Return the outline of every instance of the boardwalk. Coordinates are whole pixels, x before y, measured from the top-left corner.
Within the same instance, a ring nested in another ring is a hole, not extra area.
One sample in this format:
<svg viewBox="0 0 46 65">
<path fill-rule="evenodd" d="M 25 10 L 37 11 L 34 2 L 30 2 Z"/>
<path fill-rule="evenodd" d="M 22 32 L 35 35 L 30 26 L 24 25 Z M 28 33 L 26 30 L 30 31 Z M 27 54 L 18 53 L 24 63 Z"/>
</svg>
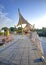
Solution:
<svg viewBox="0 0 46 65">
<path fill-rule="evenodd" d="M 21 37 L 23 36 L 19 36 L 17 37 L 15 36 L 14 38 L 16 39 L 5 46 L 1 47 L 0 48 L 1 48 L 0 51 L 0 65 L 46 65 L 44 61 L 43 63 L 39 58 L 41 57 L 41 53 L 40 52 L 37 48 L 33 43 L 31 40 L 32 39 L 28 39 L 30 38 L 26 36 Z M 18 39 L 18 37 L 19 37 L 19 38 Z"/>
</svg>

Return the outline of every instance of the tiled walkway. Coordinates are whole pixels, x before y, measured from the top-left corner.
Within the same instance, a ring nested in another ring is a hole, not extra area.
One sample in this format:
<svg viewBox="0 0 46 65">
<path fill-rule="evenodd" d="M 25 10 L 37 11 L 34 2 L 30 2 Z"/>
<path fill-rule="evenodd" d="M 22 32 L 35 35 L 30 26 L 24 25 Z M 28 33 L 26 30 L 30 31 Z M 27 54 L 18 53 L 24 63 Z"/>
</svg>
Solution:
<svg viewBox="0 0 46 65">
<path fill-rule="evenodd" d="M 37 48 L 33 43 L 30 38 L 29 40 L 29 38 L 30 37 L 24 36 L 19 39 L 13 42 L 12 45 L 10 42 L 10 45 L 8 45 L 2 49 L 0 51 L 0 65 L 46 65 L 45 62 L 43 62 L 40 60 L 41 54 L 39 50 Z"/>
</svg>

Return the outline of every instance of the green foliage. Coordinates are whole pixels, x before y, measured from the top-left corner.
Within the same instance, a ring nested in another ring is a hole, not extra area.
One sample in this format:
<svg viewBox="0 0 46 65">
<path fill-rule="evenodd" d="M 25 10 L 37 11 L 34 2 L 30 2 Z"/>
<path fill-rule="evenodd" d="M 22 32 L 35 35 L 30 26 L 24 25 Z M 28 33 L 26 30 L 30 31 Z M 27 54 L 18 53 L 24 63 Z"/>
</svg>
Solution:
<svg viewBox="0 0 46 65">
<path fill-rule="evenodd" d="M 3 35 L 5 33 L 1 32 L 0 31 L 0 35 Z"/>
<path fill-rule="evenodd" d="M 16 28 L 12 27 L 10 27 L 10 31 L 14 32 L 14 31 L 18 30 Z"/>
<path fill-rule="evenodd" d="M 36 29 L 35 32 L 36 30 L 39 36 L 43 36 L 46 37 L 46 28 L 43 27 L 42 29 Z"/>
<path fill-rule="evenodd" d="M 22 31 L 20 30 L 16 31 L 19 33 L 22 33 Z"/>
<path fill-rule="evenodd" d="M 2 34 L 7 35 L 7 33 L 6 33 L 9 28 L 7 27 L 3 27 L 2 30 L 4 30 L 4 33 Z"/>
<path fill-rule="evenodd" d="M 22 30 L 22 28 L 20 27 L 18 27 L 18 30 Z"/>
<path fill-rule="evenodd" d="M 2 30 L 6 31 L 7 29 L 8 31 L 8 27 L 3 27 Z"/>
<path fill-rule="evenodd" d="M 22 28 L 20 27 L 18 27 L 18 31 L 16 32 L 21 33 L 22 33 Z"/>
</svg>

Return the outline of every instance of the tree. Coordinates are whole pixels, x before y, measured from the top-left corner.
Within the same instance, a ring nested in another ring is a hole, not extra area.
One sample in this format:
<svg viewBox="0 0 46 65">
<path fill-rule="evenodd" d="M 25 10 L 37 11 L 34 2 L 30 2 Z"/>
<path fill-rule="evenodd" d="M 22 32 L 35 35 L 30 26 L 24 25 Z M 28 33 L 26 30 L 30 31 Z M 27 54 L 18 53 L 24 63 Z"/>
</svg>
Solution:
<svg viewBox="0 0 46 65">
<path fill-rule="evenodd" d="M 3 27 L 2 30 L 6 31 L 7 29 L 8 31 L 8 27 Z"/>
<path fill-rule="evenodd" d="M 2 30 L 4 30 L 4 35 L 7 35 L 7 30 L 9 30 L 9 28 L 7 27 L 3 27 Z"/>
<path fill-rule="evenodd" d="M 22 28 L 20 27 L 18 27 L 18 33 L 22 33 Z"/>
<path fill-rule="evenodd" d="M 10 31 L 14 32 L 15 30 L 16 32 L 16 28 L 12 27 L 10 27 Z"/>
<path fill-rule="evenodd" d="M 22 30 L 22 28 L 20 27 L 18 27 L 18 30 Z"/>
</svg>

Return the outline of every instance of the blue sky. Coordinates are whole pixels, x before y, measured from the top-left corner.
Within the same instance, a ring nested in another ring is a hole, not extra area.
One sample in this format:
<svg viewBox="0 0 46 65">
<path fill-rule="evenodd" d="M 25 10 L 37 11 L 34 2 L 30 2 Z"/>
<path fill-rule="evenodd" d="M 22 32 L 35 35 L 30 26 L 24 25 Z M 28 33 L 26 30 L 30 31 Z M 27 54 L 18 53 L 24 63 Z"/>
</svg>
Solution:
<svg viewBox="0 0 46 65">
<path fill-rule="evenodd" d="M 46 0 L 0 0 L 0 28 L 6 26 L 10 27 L 16 25 L 17 25 L 19 18 L 18 12 L 18 8 L 19 8 L 21 13 L 26 20 L 28 20 L 29 23 L 34 24 L 35 24 L 35 27 L 38 28 L 46 27 Z"/>
</svg>

